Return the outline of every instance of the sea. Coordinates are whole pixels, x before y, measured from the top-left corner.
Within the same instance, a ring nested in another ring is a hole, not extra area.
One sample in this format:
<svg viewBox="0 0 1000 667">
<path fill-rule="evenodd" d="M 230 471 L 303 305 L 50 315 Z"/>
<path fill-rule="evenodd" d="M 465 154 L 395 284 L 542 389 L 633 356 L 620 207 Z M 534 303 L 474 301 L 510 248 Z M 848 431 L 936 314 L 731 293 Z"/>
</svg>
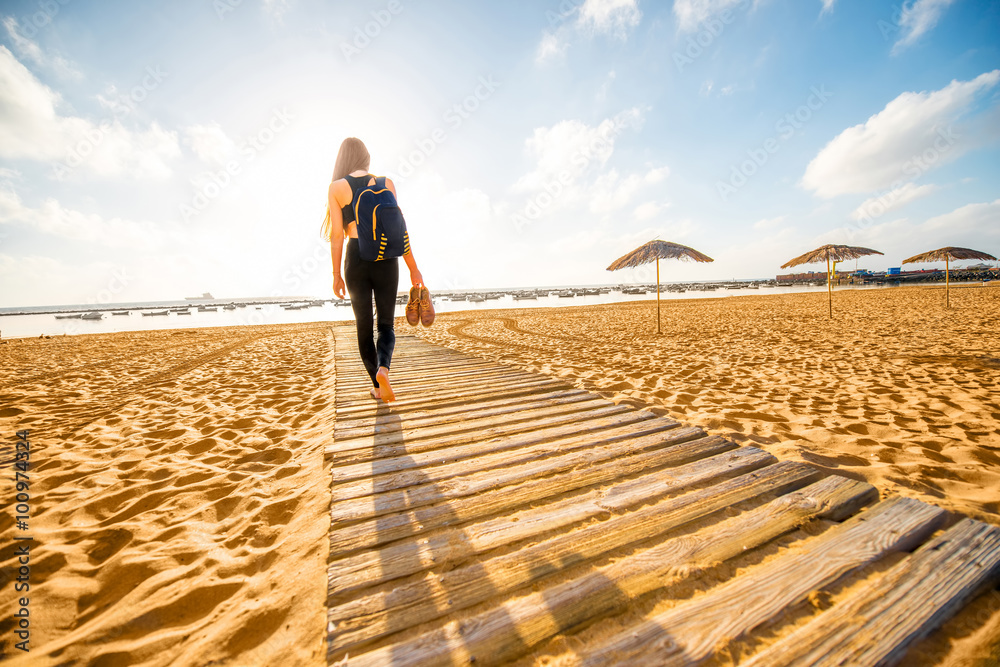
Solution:
<svg viewBox="0 0 1000 667">
<path fill-rule="evenodd" d="M 290 296 L 286 297 L 258 297 L 65 305 L 0 308 L 0 335 L 1 339 L 135 331 L 353 320 L 353 312 L 348 302 L 335 299 Z M 441 291 L 432 294 L 437 313 L 516 308 L 553 308 L 656 299 L 655 285 L 647 286 L 644 294 L 628 293 L 624 291 L 642 289 L 632 285 L 576 286 Z M 660 299 L 666 301 L 677 299 L 734 298 L 750 294 L 771 294 L 826 291 L 826 285 L 802 284 L 777 286 L 773 280 L 719 283 L 673 283 L 661 286 Z M 406 294 L 401 294 L 397 302 L 396 316 L 404 316 Z M 88 314 L 101 319 L 84 319 L 66 316 Z M 843 285 L 836 290 L 856 288 Z"/>
</svg>

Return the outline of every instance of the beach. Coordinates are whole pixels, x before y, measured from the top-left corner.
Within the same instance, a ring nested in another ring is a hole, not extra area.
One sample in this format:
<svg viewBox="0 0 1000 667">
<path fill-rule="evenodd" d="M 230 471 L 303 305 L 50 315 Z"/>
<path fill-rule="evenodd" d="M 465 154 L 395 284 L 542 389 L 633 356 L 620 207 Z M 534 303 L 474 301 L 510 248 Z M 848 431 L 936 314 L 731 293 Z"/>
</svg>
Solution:
<svg viewBox="0 0 1000 667">
<path fill-rule="evenodd" d="M 952 289 L 952 309 L 945 310 L 943 286 L 904 287 L 885 290 L 844 290 L 833 294 L 834 319 L 828 317 L 827 294 L 752 295 L 726 299 L 676 300 L 661 304 L 661 335 L 656 335 L 656 303 L 648 302 L 546 311 L 508 310 L 471 314 L 447 313 L 420 335 L 428 340 L 530 370 L 563 378 L 579 387 L 611 397 L 650 405 L 681 421 L 744 442 L 752 442 L 780 458 L 804 461 L 833 472 L 869 481 L 883 491 L 910 496 L 991 523 L 1000 524 L 1000 348 L 1000 285 Z"/>
<path fill-rule="evenodd" d="M 14 340 L 0 347 L 4 381 L 0 421 L 11 456 L 15 430 L 29 429 L 31 452 L 28 530 L 17 530 L 10 512 L 0 515 L 5 561 L 13 555 L 12 535 L 30 536 L 30 654 L 23 654 L 8 643 L 4 651 L 14 665 L 99 664 L 105 665 L 322 664 L 329 494 L 329 480 L 323 469 L 322 446 L 333 420 L 329 326 L 287 325 L 278 327 L 202 329 Z M 10 577 L 0 586 L 4 641 L 13 637 L 14 581 Z"/>
<path fill-rule="evenodd" d="M 330 473 L 322 458 L 335 424 L 336 363 L 331 322 L 142 332 L 12 340 L 0 347 L 3 387 L 0 420 L 8 444 L 17 430 L 29 429 L 31 444 L 31 509 L 25 532 L 6 513 L 0 516 L 0 536 L 8 550 L 15 535 L 31 535 L 31 653 L 10 664 L 249 665 L 325 665 Z M 562 308 L 441 313 L 433 327 L 412 329 L 398 318 L 396 330 L 507 365 L 548 375 L 620 402 L 629 402 L 773 454 L 875 484 L 882 496 L 905 495 L 994 524 L 1000 524 L 1000 351 L 995 340 L 1000 316 L 1000 286 L 953 289 L 951 311 L 945 311 L 943 288 L 923 287 L 835 292 L 833 321 L 827 317 L 826 295 L 813 293 L 672 301 L 661 306 L 662 334 L 655 334 L 655 301 Z M 986 665 L 1000 640 L 1000 595 L 995 590 L 980 597 L 916 648 L 924 665 Z M 558 637 L 519 664 L 572 664 L 573 638 Z M 13 618 L 13 580 L 0 582 L 0 619 Z M 475 394 L 479 386 L 458 387 L 455 394 Z M 406 369 L 407 359 L 400 354 L 393 369 Z M 712 664 L 734 664 L 722 653 Z"/>
</svg>

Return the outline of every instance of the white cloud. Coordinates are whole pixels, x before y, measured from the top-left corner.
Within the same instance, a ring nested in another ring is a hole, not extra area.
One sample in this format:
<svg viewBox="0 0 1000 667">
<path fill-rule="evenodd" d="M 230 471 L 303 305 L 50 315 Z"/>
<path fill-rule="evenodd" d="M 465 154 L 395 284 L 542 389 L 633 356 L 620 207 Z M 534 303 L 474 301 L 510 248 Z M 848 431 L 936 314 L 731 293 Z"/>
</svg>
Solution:
<svg viewBox="0 0 1000 667">
<path fill-rule="evenodd" d="M 607 99 L 607 95 L 611 85 L 614 81 L 616 77 L 616 72 L 612 69 L 608 74 L 606 79 L 599 88 L 596 96 L 597 100 L 602 102 Z"/>
<path fill-rule="evenodd" d="M 598 34 L 607 34 L 621 40 L 627 40 L 629 31 L 639 25 L 642 15 L 635 0 L 586 0 L 582 5 L 566 10 L 559 16 L 560 20 L 568 20 L 575 12 L 576 20 L 571 23 L 565 22 L 553 32 L 545 31 L 536 50 L 535 62 L 539 64 L 561 57 L 565 54 L 575 33 Z"/>
<path fill-rule="evenodd" d="M 773 229 L 781 225 L 786 220 L 785 216 L 778 216 L 778 217 L 767 219 L 762 219 L 753 224 L 753 228 L 759 231 Z"/>
<path fill-rule="evenodd" d="M 996 224 L 1000 218 L 1000 198 L 991 202 L 967 204 L 948 213 L 928 219 L 921 227 L 928 232 L 943 232 L 954 240 L 944 245 L 968 246 L 976 248 L 988 240 L 995 244 L 1000 238 L 1000 225 Z M 985 251 L 995 255 L 997 249 L 995 245 L 991 249 L 986 247 Z"/>
<path fill-rule="evenodd" d="M 536 52 L 536 63 L 540 63 L 563 56 L 568 46 L 568 42 L 559 35 L 562 33 L 551 33 L 545 32 Z"/>
<path fill-rule="evenodd" d="M 669 208 L 669 204 L 664 204 L 653 201 L 649 201 L 641 204 L 636 207 L 633 212 L 633 217 L 641 221 L 648 221 L 658 216 L 663 211 Z"/>
<path fill-rule="evenodd" d="M 96 123 L 83 118 L 59 115 L 56 109 L 61 100 L 58 94 L 37 80 L 31 72 L 20 63 L 6 47 L 0 46 L 0 106 L 3 110 L 0 120 L 0 157 L 10 159 L 25 159 L 63 164 L 63 171 L 82 169 L 103 177 L 129 176 L 135 178 L 163 179 L 171 174 L 169 161 L 180 154 L 176 133 L 167 131 L 153 123 L 148 130 L 137 132 L 125 128 L 117 118 L 110 116 Z"/>
<path fill-rule="evenodd" d="M 629 31 L 640 23 L 642 14 L 637 5 L 637 0 L 587 0 L 580 9 L 576 25 L 582 29 L 597 33 L 611 34 L 620 39 L 626 39 Z"/>
<path fill-rule="evenodd" d="M 647 184 L 656 184 L 666 179 L 670 173 L 669 167 L 659 167 L 650 169 L 643 177 L 643 181 Z"/>
<path fill-rule="evenodd" d="M 969 110 L 979 93 L 995 86 L 1000 79 L 1000 70 L 994 70 L 967 82 L 953 81 L 943 89 L 931 92 L 905 92 L 887 104 L 883 110 L 869 118 L 866 122 L 847 129 L 827 144 L 808 165 L 802 180 L 803 186 L 826 198 L 848 193 L 866 193 L 891 187 L 897 188 L 939 165 L 978 145 L 977 141 L 953 127 L 960 117 Z"/>
<path fill-rule="evenodd" d="M 629 205 L 639 191 L 643 184 L 643 177 L 635 174 L 624 177 L 620 177 L 617 171 L 613 169 L 602 175 L 589 189 L 589 208 L 591 212 L 600 215 L 604 215 L 621 210 Z"/>
<path fill-rule="evenodd" d="M 864 201 L 851 215 L 854 220 L 858 220 L 875 218 L 900 208 L 913 201 L 930 195 L 938 189 L 935 185 L 930 184 L 918 186 L 911 182 L 897 188 L 892 189 Z"/>
<path fill-rule="evenodd" d="M 119 218 L 105 219 L 98 215 L 65 208 L 55 200 L 46 200 L 37 209 L 25 206 L 9 183 L 0 184 L 0 226 L 22 227 L 61 238 L 98 244 L 111 248 L 124 248 L 154 252 L 162 248 L 166 235 L 157 224 L 147 221 L 132 221 Z"/>
<path fill-rule="evenodd" d="M 849 225 L 829 232 L 816 240 L 820 243 L 846 243 L 865 246 L 884 251 L 890 257 L 885 260 L 889 266 L 897 266 L 900 259 L 936 248 L 948 246 L 969 247 L 985 251 L 996 255 L 1000 241 L 1000 225 L 995 224 L 1000 214 L 1000 198 L 991 202 L 975 203 L 964 205 L 950 212 L 921 221 L 910 218 L 900 218 L 869 226 L 859 227 Z"/>
<path fill-rule="evenodd" d="M 12 41 L 15 48 L 22 57 L 29 59 L 39 66 L 53 71 L 62 76 L 69 78 L 81 78 L 82 74 L 68 61 L 60 56 L 46 54 L 39 45 L 23 35 L 16 18 L 9 16 L 4 18 L 3 23 Z"/>
<path fill-rule="evenodd" d="M 911 0 L 903 6 L 899 22 L 902 34 L 893 47 L 892 51 L 894 55 L 914 43 L 925 33 L 932 29 L 938 22 L 943 12 L 955 0 Z"/>
<path fill-rule="evenodd" d="M 235 142 L 227 136 L 223 129 L 218 124 L 189 126 L 183 129 L 184 139 L 184 144 L 190 147 L 195 154 L 204 162 L 216 164 L 223 164 L 238 150 Z"/>
<path fill-rule="evenodd" d="M 525 144 L 527 152 L 534 159 L 535 167 L 515 183 L 514 190 L 521 192 L 540 190 L 554 181 L 560 181 L 564 185 L 577 179 L 593 166 L 603 166 L 613 153 L 617 136 L 630 124 L 634 126 L 641 124 L 642 112 L 635 108 L 618 114 L 614 117 L 606 119 L 596 126 L 590 126 L 578 120 L 564 120 L 550 127 L 537 128 Z"/>
<path fill-rule="evenodd" d="M 747 3 L 748 0 L 674 0 L 673 11 L 678 23 L 678 29 L 682 32 L 691 32 L 696 30 L 706 21 L 726 11 Z"/>
<path fill-rule="evenodd" d="M 290 8 L 290 0 L 263 0 L 262 8 L 266 16 L 278 23 L 282 23 L 284 15 Z"/>
<path fill-rule="evenodd" d="M 821 0 L 822 4 L 822 8 L 821 15 L 832 11 L 834 5 L 837 0 Z"/>
</svg>

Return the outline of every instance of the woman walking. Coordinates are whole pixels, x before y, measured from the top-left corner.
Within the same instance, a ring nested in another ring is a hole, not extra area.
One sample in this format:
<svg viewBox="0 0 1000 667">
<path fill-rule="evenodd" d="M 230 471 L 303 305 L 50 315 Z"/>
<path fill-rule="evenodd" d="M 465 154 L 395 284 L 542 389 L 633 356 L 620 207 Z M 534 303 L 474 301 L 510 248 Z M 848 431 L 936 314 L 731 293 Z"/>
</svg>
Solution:
<svg viewBox="0 0 1000 667">
<path fill-rule="evenodd" d="M 357 227 L 352 202 L 355 191 L 370 184 L 374 178 L 369 174 L 370 154 L 361 140 L 352 137 L 344 140 L 339 150 L 328 195 L 328 212 L 323 228 L 324 238 L 330 240 L 334 279 L 333 288 L 337 298 L 343 298 L 345 289 L 349 292 L 356 321 L 359 351 L 366 369 L 373 382 L 372 397 L 388 402 L 396 400 L 389 378 L 389 373 L 395 340 L 393 324 L 399 273 L 398 260 L 394 258 L 377 261 L 365 261 L 360 257 Z M 411 284 L 424 294 L 422 277 L 411 250 L 407 250 L 403 258 L 409 269 Z M 395 196 L 394 184 L 387 178 L 385 183 Z M 373 333 L 373 322 L 377 327 L 377 342 Z M 375 318 L 371 311 L 374 296 Z"/>
</svg>

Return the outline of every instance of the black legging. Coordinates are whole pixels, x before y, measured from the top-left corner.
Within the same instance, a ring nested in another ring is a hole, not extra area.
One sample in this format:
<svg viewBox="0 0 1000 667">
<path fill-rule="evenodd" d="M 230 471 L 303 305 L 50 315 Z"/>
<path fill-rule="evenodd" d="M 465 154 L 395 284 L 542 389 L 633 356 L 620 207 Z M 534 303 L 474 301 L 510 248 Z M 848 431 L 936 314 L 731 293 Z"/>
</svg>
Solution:
<svg viewBox="0 0 1000 667">
<path fill-rule="evenodd" d="M 396 338 L 393 329 L 398 283 L 398 259 L 391 259 L 374 262 L 361 260 L 357 238 L 349 238 L 346 248 L 344 275 L 356 321 L 359 350 L 366 370 L 377 388 L 376 374 L 380 365 L 389 368 Z M 377 321 L 377 346 L 374 339 L 372 304 L 373 296 Z"/>
</svg>

